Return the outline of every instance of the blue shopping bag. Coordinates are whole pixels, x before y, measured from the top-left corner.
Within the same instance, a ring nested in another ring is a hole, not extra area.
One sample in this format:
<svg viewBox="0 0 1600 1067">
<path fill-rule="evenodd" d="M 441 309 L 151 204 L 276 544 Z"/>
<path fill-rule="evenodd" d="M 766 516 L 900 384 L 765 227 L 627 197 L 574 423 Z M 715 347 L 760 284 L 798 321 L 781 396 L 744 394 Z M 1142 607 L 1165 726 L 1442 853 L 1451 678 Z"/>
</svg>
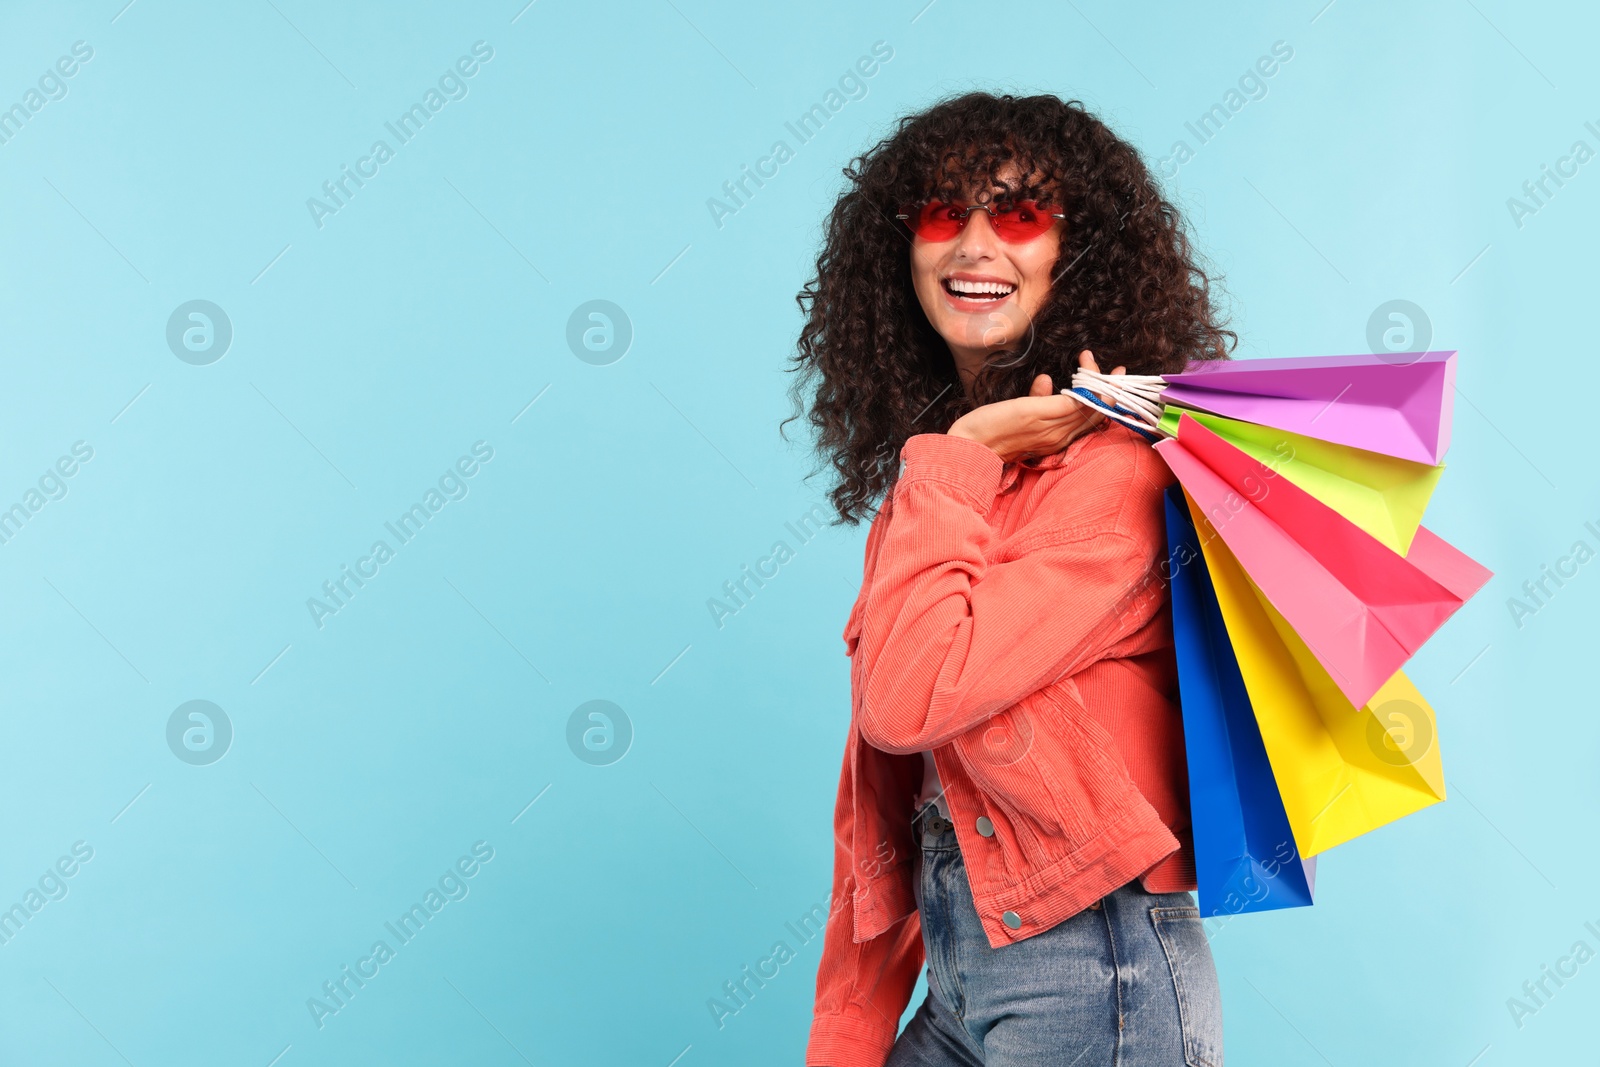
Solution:
<svg viewBox="0 0 1600 1067">
<path fill-rule="evenodd" d="M 1190 803 L 1200 911 L 1206 917 L 1311 905 L 1316 859 L 1299 856 L 1285 811 L 1180 484 L 1174 484 L 1165 492 L 1173 626 L 1189 784 Z"/>
</svg>

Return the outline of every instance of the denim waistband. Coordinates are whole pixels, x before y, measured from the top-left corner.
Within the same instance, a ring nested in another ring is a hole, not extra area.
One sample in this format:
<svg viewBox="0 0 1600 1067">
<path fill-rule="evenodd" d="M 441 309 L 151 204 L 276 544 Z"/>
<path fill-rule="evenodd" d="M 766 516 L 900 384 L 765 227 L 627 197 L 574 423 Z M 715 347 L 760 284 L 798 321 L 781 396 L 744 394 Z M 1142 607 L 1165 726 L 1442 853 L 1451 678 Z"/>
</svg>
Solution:
<svg viewBox="0 0 1600 1067">
<path fill-rule="evenodd" d="M 913 816 L 913 828 L 922 849 L 932 851 L 959 851 L 958 841 L 952 823 L 939 813 L 936 803 L 930 801 Z"/>
</svg>

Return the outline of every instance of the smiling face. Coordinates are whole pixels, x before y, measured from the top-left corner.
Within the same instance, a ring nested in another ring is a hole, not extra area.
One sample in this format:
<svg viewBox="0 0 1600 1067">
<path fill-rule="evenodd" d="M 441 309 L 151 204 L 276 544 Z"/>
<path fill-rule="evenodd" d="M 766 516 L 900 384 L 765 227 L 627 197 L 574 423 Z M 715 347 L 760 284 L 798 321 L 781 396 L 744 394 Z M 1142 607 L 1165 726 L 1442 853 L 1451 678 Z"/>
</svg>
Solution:
<svg viewBox="0 0 1600 1067">
<path fill-rule="evenodd" d="M 960 231 L 946 240 L 928 240 L 914 235 L 910 251 L 913 285 L 928 321 L 949 346 L 965 386 L 984 364 L 990 352 L 1014 345 L 1027 336 L 1029 325 L 1048 298 L 1061 245 L 1063 223 L 1058 219 L 1041 235 L 1016 244 L 1000 240 L 987 212 L 974 206 Z M 1015 164 L 1000 170 L 996 177 L 1004 184 L 989 187 L 981 198 L 969 189 L 961 202 L 999 208 L 1007 205 L 1006 197 L 1019 187 Z M 1060 204 L 1041 204 L 1043 211 L 1062 211 Z"/>
</svg>

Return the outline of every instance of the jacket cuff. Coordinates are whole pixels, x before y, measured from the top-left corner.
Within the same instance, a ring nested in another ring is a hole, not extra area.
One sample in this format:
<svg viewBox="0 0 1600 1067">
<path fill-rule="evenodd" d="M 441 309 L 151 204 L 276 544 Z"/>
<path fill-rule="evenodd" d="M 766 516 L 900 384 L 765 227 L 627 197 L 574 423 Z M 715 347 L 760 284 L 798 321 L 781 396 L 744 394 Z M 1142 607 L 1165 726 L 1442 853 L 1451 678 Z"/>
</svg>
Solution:
<svg viewBox="0 0 1600 1067">
<path fill-rule="evenodd" d="M 998 495 L 1005 464 L 997 453 L 987 446 L 971 439 L 943 433 L 922 433 L 911 436 L 902 447 L 901 456 L 905 465 L 902 477 L 903 484 L 919 480 L 937 481 L 965 492 L 986 512 Z"/>
<path fill-rule="evenodd" d="M 805 1055 L 805 1064 L 809 1067 L 881 1067 L 887 1061 L 897 1037 L 895 1030 L 866 1024 L 863 1019 L 848 1015 L 833 1014 L 814 1016 Z"/>
</svg>

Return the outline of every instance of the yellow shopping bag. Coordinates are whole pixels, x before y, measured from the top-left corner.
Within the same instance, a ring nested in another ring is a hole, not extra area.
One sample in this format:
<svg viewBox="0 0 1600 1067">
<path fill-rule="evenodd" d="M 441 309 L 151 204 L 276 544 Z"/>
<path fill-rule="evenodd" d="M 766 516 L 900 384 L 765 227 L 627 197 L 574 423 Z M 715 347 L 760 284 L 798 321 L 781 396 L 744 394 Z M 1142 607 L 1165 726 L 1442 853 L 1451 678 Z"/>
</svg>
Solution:
<svg viewBox="0 0 1600 1067">
<path fill-rule="evenodd" d="M 1404 674 L 1398 670 L 1362 708 L 1354 707 L 1304 644 L 1247 576 L 1196 502 L 1184 494 L 1198 533 L 1203 554 L 1299 852 L 1310 857 L 1445 798 L 1445 788 L 1433 710 Z"/>
</svg>

